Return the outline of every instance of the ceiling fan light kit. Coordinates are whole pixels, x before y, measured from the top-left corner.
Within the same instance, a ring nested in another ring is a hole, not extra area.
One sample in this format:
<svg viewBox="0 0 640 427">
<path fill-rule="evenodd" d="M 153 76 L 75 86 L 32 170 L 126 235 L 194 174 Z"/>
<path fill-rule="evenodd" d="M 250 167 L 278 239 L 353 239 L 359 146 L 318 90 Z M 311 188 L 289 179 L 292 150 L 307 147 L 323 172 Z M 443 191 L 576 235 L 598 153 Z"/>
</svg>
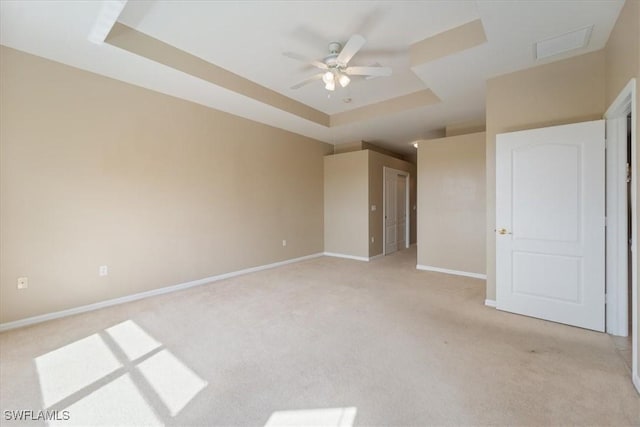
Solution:
<svg viewBox="0 0 640 427">
<path fill-rule="evenodd" d="M 322 79 L 325 84 L 325 88 L 330 91 L 334 91 L 336 86 L 335 87 L 336 81 L 344 88 L 349 84 L 351 80 L 348 75 L 347 75 L 339 69 L 335 68 L 326 72 L 322 75 Z"/>
<path fill-rule="evenodd" d="M 332 71 L 326 71 L 328 72 L 324 73 L 322 78 L 325 84 L 333 83 L 335 81 L 335 77 Z"/>
<path fill-rule="evenodd" d="M 333 42 L 329 43 L 329 55 L 321 61 L 309 60 L 303 56 L 289 52 L 285 52 L 284 55 L 290 58 L 306 62 L 324 71 L 309 78 L 291 87 L 291 89 L 297 89 L 308 84 L 321 79 L 325 85 L 325 89 L 329 91 L 335 91 L 336 87 L 336 81 L 343 88 L 347 86 L 352 81 L 349 76 L 358 75 L 370 78 L 375 77 L 390 76 L 392 72 L 391 68 L 387 67 L 374 66 L 366 67 L 359 66 L 349 67 L 348 64 L 353 57 L 362 47 L 366 41 L 362 36 L 355 34 L 349 40 L 344 47 L 339 42 Z"/>
<path fill-rule="evenodd" d="M 335 82 L 333 81 L 326 83 L 325 88 L 326 89 L 330 91 L 334 91 L 335 89 Z"/>
<path fill-rule="evenodd" d="M 345 87 L 350 83 L 351 79 L 345 74 L 341 74 L 338 80 L 341 86 L 344 87 Z"/>
</svg>

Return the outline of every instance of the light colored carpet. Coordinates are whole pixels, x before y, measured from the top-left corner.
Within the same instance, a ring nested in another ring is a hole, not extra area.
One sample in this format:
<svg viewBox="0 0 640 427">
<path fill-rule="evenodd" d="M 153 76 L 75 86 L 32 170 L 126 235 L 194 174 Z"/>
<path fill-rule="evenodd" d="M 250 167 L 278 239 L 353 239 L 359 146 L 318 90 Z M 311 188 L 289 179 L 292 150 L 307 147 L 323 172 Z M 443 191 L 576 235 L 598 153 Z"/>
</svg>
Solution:
<svg viewBox="0 0 640 427">
<path fill-rule="evenodd" d="M 415 270 L 415 250 L 407 250 L 369 263 L 324 257 L 161 296 L 0 334 L 0 404 L 3 424 L 7 423 L 5 410 L 69 410 L 70 420 L 61 424 L 109 424 L 240 425 L 263 426 L 268 423 L 398 426 L 426 425 L 640 425 L 640 400 L 631 383 L 629 370 L 608 335 L 501 312 L 484 306 L 484 281 Z"/>
</svg>

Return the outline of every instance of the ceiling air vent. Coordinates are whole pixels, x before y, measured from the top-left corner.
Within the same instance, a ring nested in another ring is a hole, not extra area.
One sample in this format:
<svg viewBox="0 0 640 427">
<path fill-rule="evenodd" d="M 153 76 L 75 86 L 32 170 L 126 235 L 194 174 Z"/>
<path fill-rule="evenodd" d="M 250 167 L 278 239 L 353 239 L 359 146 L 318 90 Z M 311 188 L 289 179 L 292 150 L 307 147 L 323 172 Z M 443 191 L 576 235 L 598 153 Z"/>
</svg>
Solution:
<svg viewBox="0 0 640 427">
<path fill-rule="evenodd" d="M 586 27 L 535 43 L 534 48 L 535 57 L 538 60 L 561 54 L 566 52 L 585 47 L 588 45 L 593 26 L 593 25 Z"/>
</svg>

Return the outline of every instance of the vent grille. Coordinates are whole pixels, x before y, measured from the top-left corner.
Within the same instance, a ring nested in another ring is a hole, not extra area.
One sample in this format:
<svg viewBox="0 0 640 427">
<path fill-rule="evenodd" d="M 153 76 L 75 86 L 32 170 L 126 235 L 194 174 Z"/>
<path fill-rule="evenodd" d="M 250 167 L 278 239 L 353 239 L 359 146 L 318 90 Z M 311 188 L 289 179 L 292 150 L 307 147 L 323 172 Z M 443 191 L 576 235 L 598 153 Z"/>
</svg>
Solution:
<svg viewBox="0 0 640 427">
<path fill-rule="evenodd" d="M 586 27 L 535 43 L 534 48 L 534 53 L 537 60 L 543 59 L 554 56 L 577 49 L 583 48 L 587 46 L 593 29 L 593 25 Z"/>
</svg>

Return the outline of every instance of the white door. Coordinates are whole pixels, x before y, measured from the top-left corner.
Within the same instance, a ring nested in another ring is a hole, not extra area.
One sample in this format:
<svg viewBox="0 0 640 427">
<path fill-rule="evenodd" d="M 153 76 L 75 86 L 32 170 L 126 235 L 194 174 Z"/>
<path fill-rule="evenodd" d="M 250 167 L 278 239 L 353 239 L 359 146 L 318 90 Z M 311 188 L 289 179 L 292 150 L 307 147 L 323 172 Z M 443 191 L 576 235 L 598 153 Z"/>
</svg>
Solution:
<svg viewBox="0 0 640 427">
<path fill-rule="evenodd" d="M 604 218 L 605 214 L 604 121 L 596 121 L 497 135 L 496 147 L 496 300 L 498 309 L 604 332 L 605 306 L 605 241 Z"/>
<path fill-rule="evenodd" d="M 396 200 L 397 188 L 397 174 L 385 169 L 384 177 L 385 183 L 385 195 L 384 199 L 385 207 L 385 254 L 389 254 L 397 250 L 397 204 Z"/>
<path fill-rule="evenodd" d="M 406 193 L 407 185 L 407 177 L 403 175 L 397 175 L 396 184 L 396 196 L 397 230 L 396 234 L 397 238 L 397 249 L 400 250 L 406 248 L 406 229 L 407 221 L 406 223 L 407 201 Z"/>
</svg>

